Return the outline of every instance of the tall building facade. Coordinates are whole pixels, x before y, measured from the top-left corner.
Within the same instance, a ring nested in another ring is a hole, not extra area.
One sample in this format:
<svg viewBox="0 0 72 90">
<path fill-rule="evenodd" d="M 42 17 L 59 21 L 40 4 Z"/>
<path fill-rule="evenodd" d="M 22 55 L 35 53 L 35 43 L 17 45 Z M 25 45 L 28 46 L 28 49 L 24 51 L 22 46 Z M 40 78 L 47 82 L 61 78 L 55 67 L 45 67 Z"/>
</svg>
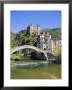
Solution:
<svg viewBox="0 0 72 90">
<path fill-rule="evenodd" d="M 47 32 L 48 33 L 43 32 L 40 36 L 40 42 L 38 43 L 38 47 L 44 50 L 51 51 L 52 51 L 51 48 L 51 35 Z"/>
<path fill-rule="evenodd" d="M 32 35 L 35 34 L 39 35 L 40 33 L 40 25 L 36 24 L 38 25 L 34 26 L 30 23 L 30 24 L 27 28 L 27 34 L 28 34 Z"/>
<path fill-rule="evenodd" d="M 61 40 L 53 40 L 52 36 L 47 32 L 48 33 L 43 32 L 40 36 L 39 40 L 40 38 L 39 42 L 40 41 L 37 46 L 38 47 L 43 50 L 49 51 L 55 54 L 56 53 L 60 51 L 61 47 Z"/>
</svg>

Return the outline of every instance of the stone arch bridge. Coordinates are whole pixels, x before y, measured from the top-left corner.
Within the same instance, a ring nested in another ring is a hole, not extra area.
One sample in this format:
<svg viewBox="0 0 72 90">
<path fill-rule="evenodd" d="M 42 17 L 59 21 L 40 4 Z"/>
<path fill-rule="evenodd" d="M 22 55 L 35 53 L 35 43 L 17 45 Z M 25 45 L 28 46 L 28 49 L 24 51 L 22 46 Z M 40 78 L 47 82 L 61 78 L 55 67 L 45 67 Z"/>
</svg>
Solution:
<svg viewBox="0 0 72 90">
<path fill-rule="evenodd" d="M 12 54 L 17 51 L 24 49 L 28 49 L 26 48 L 31 49 L 32 49 L 38 52 L 39 54 L 40 52 L 44 54 L 48 62 L 48 57 L 47 53 L 51 53 L 52 55 L 52 52 L 50 52 L 42 50 L 41 49 L 34 46 L 28 45 L 22 45 L 24 46 L 20 46 L 13 48 L 11 48 L 10 53 Z"/>
</svg>

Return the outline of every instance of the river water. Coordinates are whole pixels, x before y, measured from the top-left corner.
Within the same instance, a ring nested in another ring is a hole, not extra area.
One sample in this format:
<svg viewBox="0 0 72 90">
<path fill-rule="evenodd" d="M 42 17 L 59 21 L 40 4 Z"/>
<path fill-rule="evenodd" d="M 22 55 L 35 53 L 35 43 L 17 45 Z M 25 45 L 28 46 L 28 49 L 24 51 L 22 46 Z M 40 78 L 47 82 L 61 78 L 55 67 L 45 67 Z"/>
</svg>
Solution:
<svg viewBox="0 0 72 90">
<path fill-rule="evenodd" d="M 11 67 L 26 67 L 26 66 L 30 67 L 34 66 L 35 67 L 41 65 L 48 65 L 49 62 L 47 61 L 37 61 L 33 62 L 35 61 L 31 62 L 25 62 L 17 61 L 15 62 L 11 62 Z"/>
</svg>

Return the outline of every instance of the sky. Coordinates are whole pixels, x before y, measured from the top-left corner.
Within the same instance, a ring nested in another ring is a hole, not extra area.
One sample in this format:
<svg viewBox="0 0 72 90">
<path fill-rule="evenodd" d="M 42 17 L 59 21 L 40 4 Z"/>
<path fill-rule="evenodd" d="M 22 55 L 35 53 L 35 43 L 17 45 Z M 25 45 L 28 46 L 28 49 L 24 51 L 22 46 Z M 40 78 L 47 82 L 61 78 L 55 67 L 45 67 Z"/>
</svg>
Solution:
<svg viewBox="0 0 72 90">
<path fill-rule="evenodd" d="M 11 11 L 10 14 L 10 26 L 11 32 L 17 33 L 18 32 L 23 29 L 27 29 L 27 27 L 31 22 L 33 26 L 37 26 L 35 25 L 39 24 L 41 28 L 41 30 L 45 28 L 57 28 L 61 27 L 61 11 Z"/>
</svg>

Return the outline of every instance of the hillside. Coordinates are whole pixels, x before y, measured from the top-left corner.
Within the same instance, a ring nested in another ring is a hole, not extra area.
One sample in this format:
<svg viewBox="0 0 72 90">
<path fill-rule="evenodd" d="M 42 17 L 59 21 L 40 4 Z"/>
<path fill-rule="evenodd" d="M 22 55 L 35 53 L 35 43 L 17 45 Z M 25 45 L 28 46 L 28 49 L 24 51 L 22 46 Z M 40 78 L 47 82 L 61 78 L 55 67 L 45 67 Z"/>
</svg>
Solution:
<svg viewBox="0 0 72 90">
<path fill-rule="evenodd" d="M 20 46 L 26 44 L 31 44 L 36 45 L 39 39 L 39 36 L 34 34 L 34 35 L 31 36 L 26 33 L 26 30 L 21 30 L 21 31 L 16 34 L 15 35 L 12 31 L 11 34 L 11 47 L 19 46 L 20 44 Z M 55 28 L 53 29 L 43 29 L 42 32 L 49 32 L 52 36 L 52 38 L 58 40 L 56 39 L 61 39 L 61 29 L 59 28 Z"/>
<path fill-rule="evenodd" d="M 52 36 L 52 37 L 57 39 L 61 39 L 61 29 L 59 28 L 56 28 L 52 29 L 43 29 L 42 32 L 49 32 Z"/>
</svg>

